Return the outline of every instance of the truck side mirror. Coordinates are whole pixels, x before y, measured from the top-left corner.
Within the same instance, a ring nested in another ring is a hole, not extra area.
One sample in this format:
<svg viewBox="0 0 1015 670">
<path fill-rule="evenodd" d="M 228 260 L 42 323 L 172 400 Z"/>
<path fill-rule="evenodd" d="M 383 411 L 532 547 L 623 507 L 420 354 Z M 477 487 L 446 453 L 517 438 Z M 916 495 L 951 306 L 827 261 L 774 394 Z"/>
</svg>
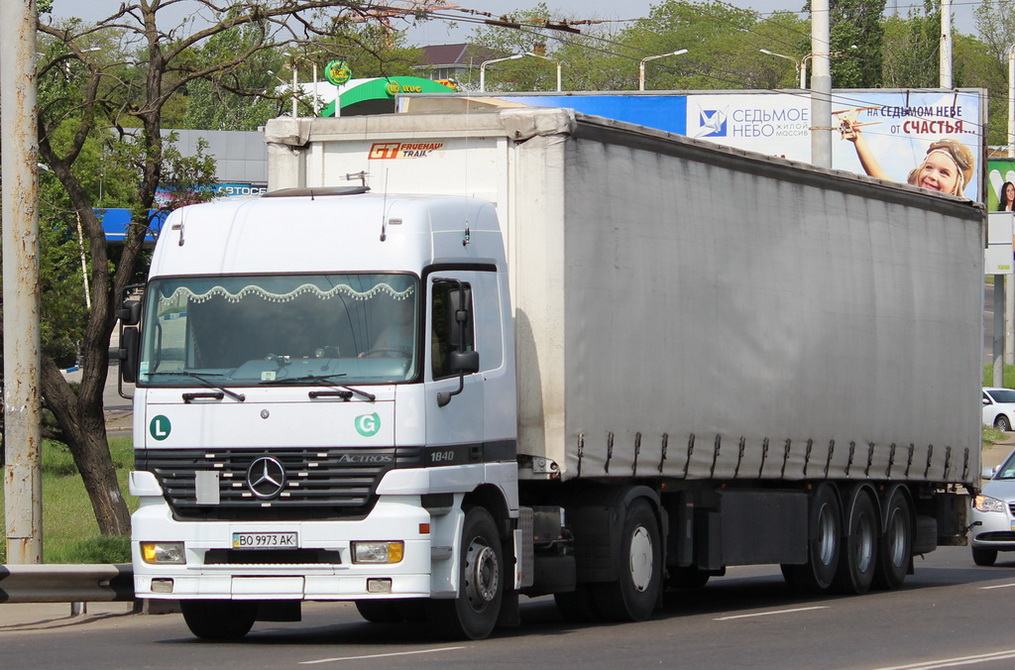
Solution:
<svg viewBox="0 0 1015 670">
<path fill-rule="evenodd" d="M 120 307 L 118 315 L 121 324 L 125 326 L 136 326 L 140 323 L 141 313 L 141 304 L 139 300 L 125 300 Z"/>
<path fill-rule="evenodd" d="M 449 365 L 451 370 L 457 374 L 472 374 L 478 372 L 480 368 L 479 352 L 475 351 L 451 351 L 449 357 Z"/>
<path fill-rule="evenodd" d="M 118 352 L 118 356 L 120 363 L 120 376 L 123 381 L 129 383 L 135 383 L 137 378 L 138 359 L 140 340 L 140 331 L 136 328 L 132 327 L 123 329 L 120 338 L 120 347 Z"/>
<path fill-rule="evenodd" d="M 141 320 L 142 304 L 140 300 L 134 298 L 128 299 L 131 294 L 137 295 L 137 291 L 143 288 L 143 283 L 125 286 L 121 294 L 121 305 L 117 314 L 119 322 L 119 347 L 109 349 L 109 359 L 119 361 L 119 378 L 118 391 L 120 396 L 126 399 L 132 399 L 123 392 L 123 383 L 136 383 L 139 362 L 139 354 L 141 337 L 139 326 Z"/>
</svg>

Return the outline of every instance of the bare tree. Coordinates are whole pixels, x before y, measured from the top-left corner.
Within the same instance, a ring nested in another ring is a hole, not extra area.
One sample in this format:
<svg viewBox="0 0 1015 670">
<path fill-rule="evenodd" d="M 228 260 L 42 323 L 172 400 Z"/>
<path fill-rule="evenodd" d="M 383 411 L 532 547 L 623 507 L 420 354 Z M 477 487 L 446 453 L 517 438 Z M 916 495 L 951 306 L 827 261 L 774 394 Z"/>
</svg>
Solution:
<svg viewBox="0 0 1015 670">
<path fill-rule="evenodd" d="M 102 396 L 108 369 L 105 363 L 120 294 L 135 276 L 147 231 L 145 225 L 130 226 L 115 270 L 110 270 L 110 256 L 101 222 L 94 210 L 93 194 L 80 163 L 84 148 L 99 135 L 128 139 L 137 177 L 134 221 L 145 220 L 155 201 L 156 192 L 165 175 L 166 147 L 162 132 L 165 109 L 193 82 L 205 80 L 238 93 L 264 94 L 243 89 L 230 75 L 256 56 L 285 46 L 297 50 L 324 40 L 337 48 L 336 36 L 345 23 L 367 20 L 375 6 L 354 0 L 241 0 L 222 4 L 211 0 L 187 0 L 194 18 L 168 30 L 159 23 L 168 9 L 184 0 L 135 0 L 121 4 L 117 12 L 93 24 L 71 21 L 58 24 L 40 18 L 41 42 L 48 45 L 46 62 L 40 63 L 40 87 L 47 80 L 76 79 L 81 85 L 50 95 L 39 114 L 40 156 L 63 187 L 80 221 L 91 258 L 90 280 L 92 309 L 88 314 L 81 346 L 86 363 L 78 390 L 68 384 L 50 356 L 43 356 L 42 392 L 59 425 L 79 468 L 102 534 L 129 535 L 129 514 L 119 489 L 107 443 Z M 211 58 L 201 48 L 212 38 L 244 30 L 243 48 Z"/>
</svg>

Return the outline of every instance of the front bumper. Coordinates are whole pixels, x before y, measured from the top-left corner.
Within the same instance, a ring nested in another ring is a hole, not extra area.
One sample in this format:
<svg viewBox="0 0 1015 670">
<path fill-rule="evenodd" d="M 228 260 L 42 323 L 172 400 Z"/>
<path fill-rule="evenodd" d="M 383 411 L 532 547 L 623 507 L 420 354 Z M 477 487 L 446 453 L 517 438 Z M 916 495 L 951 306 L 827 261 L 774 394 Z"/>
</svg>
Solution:
<svg viewBox="0 0 1015 670">
<path fill-rule="evenodd" d="M 382 496 L 367 519 L 355 521 L 321 521 L 245 523 L 222 521 L 187 522 L 175 521 L 166 502 L 147 497 L 133 517 L 132 547 L 136 597 L 160 599 L 347 600 L 385 598 L 447 597 L 457 590 L 457 584 L 434 582 L 434 574 L 452 576 L 456 571 L 444 568 L 454 553 L 439 540 L 454 529 L 461 512 L 455 511 L 436 519 L 420 506 L 419 496 Z M 330 562 L 272 563 L 271 554 L 249 549 L 243 556 L 253 558 L 250 562 L 209 563 L 206 559 L 232 552 L 233 532 L 297 532 L 299 549 L 318 550 Z M 353 541 L 404 541 L 403 560 L 392 564 L 353 564 L 351 545 Z M 143 561 L 139 551 L 141 541 L 184 542 L 186 564 L 151 564 Z"/>
<path fill-rule="evenodd" d="M 1005 511 L 981 512 L 974 508 L 971 513 L 970 546 L 975 549 L 989 549 L 999 551 L 1015 551 L 1015 520 L 1006 504 Z"/>
</svg>

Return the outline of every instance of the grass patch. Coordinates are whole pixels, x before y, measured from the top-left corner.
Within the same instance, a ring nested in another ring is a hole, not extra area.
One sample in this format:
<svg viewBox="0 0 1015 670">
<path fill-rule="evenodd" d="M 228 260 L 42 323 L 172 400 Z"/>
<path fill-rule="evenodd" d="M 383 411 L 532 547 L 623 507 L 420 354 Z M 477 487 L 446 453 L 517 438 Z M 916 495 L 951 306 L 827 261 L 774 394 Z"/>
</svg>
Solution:
<svg viewBox="0 0 1015 670">
<path fill-rule="evenodd" d="M 45 563 L 117 563 L 130 562 L 129 538 L 117 537 L 105 537 L 100 534 L 89 499 L 68 447 L 60 443 L 44 441 L 42 452 L 43 526 L 43 558 Z M 138 500 L 126 494 L 128 474 L 133 465 L 133 450 L 131 437 L 113 437 L 108 440 L 121 491 L 131 512 L 137 508 Z M 6 529 L 3 506 L 4 492 L 0 486 L 0 527 Z M 0 564 L 6 563 L 6 542 L 0 542 Z"/>
<path fill-rule="evenodd" d="M 993 427 L 984 425 L 983 428 L 983 447 L 992 446 L 997 443 L 1007 440 L 1008 434 Z"/>
<path fill-rule="evenodd" d="M 1015 388 L 1015 365 L 1004 364 L 1002 376 L 1003 380 L 1002 387 L 1007 388 Z M 983 366 L 983 374 L 982 385 L 986 387 L 991 387 L 995 386 L 993 382 L 993 366 L 988 364 Z"/>
</svg>

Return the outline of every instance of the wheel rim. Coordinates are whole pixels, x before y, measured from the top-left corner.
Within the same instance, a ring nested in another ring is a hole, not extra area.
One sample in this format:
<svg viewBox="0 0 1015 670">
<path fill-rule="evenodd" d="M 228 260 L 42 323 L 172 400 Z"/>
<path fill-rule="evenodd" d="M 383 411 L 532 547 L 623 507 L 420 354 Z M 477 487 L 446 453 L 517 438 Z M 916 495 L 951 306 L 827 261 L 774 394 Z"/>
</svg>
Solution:
<svg viewBox="0 0 1015 670">
<path fill-rule="evenodd" d="M 649 588 L 653 573 L 653 552 L 652 539 L 648 530 L 643 526 L 639 526 L 634 530 L 630 546 L 629 562 L 631 579 L 634 587 L 638 592 L 644 592 Z"/>
<path fill-rule="evenodd" d="M 858 520 L 854 555 L 855 562 L 858 572 L 865 573 L 871 568 L 874 558 L 873 554 L 874 546 L 874 532 L 872 520 L 869 515 L 865 514 Z"/>
<path fill-rule="evenodd" d="M 821 564 L 826 566 L 831 564 L 835 556 L 836 544 L 837 540 L 836 535 L 835 511 L 830 504 L 823 504 L 819 513 L 817 535 L 817 556 Z"/>
<path fill-rule="evenodd" d="M 907 541 L 906 525 L 899 509 L 895 508 L 892 513 L 885 539 L 887 546 L 889 558 L 893 566 L 901 566 L 907 558 Z"/>
<path fill-rule="evenodd" d="M 478 612 L 483 611 L 496 597 L 499 588 L 500 574 L 498 559 L 495 551 L 481 538 L 473 538 L 467 553 L 467 559 L 465 569 L 465 590 L 468 601 L 473 609 Z"/>
</svg>

